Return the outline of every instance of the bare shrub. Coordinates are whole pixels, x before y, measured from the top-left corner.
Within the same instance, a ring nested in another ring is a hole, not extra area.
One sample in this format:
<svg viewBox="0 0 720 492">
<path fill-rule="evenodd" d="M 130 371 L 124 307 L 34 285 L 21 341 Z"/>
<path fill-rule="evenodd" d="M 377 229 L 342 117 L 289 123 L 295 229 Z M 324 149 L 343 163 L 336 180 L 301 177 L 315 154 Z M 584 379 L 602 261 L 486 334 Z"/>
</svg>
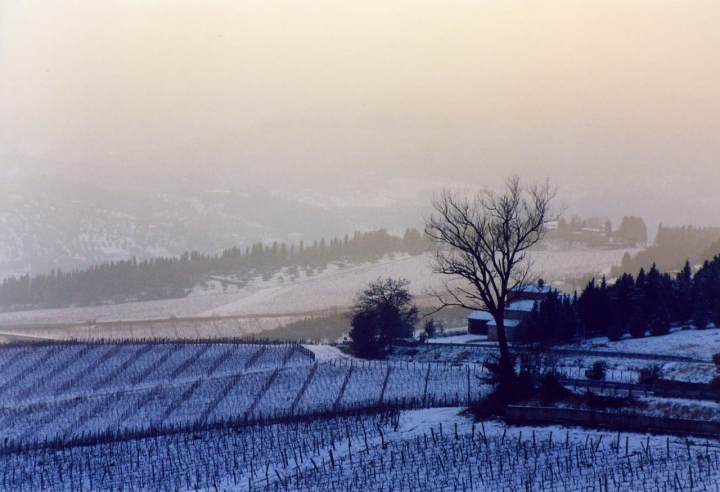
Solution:
<svg viewBox="0 0 720 492">
<path fill-rule="evenodd" d="M 639 370 L 638 381 L 639 384 L 652 385 L 656 383 L 662 376 L 662 367 L 658 364 L 654 364 L 649 366 L 644 367 Z"/>
<path fill-rule="evenodd" d="M 593 363 L 593 364 L 589 370 L 588 368 L 585 372 L 586 377 L 591 380 L 602 381 L 606 379 L 606 374 L 608 366 L 606 361 L 601 360 Z"/>
</svg>

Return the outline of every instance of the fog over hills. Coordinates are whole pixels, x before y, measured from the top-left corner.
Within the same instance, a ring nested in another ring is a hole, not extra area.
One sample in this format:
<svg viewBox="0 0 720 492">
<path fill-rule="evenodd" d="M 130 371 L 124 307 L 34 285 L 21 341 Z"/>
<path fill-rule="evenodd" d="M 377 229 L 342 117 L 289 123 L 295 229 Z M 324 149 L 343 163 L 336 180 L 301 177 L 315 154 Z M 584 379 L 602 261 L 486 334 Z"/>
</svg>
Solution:
<svg viewBox="0 0 720 492">
<path fill-rule="evenodd" d="M 166 255 L 178 255 L 187 250 L 216 253 L 225 248 L 247 245 L 258 241 L 296 243 L 301 239 L 311 241 L 380 228 L 400 233 L 407 227 L 422 227 L 422 217 L 429 212 L 432 195 L 444 186 L 476 188 L 484 184 L 482 175 L 467 179 L 449 170 L 441 180 L 442 171 L 430 177 L 417 173 L 404 175 L 389 173 L 380 177 L 351 172 L 317 176 L 316 182 L 296 182 L 289 176 L 277 175 L 275 181 L 269 180 L 262 186 L 241 181 L 241 170 L 224 174 L 209 168 L 205 171 L 177 168 L 175 172 L 165 174 L 141 167 L 87 166 L 82 173 L 64 174 L 46 159 L 24 159 L 21 164 L 6 172 L 0 188 L 0 271 L 5 275 L 25 272 L 44 273 L 53 268 L 82 268 L 105 261 Z M 625 180 L 613 176 L 607 182 L 581 186 L 558 179 L 560 187 L 558 199 L 568 205 L 567 216 L 575 213 L 586 217 L 597 215 L 609 217 L 617 227 L 624 214 L 645 218 L 651 240 L 660 222 L 666 225 L 682 224 L 711 225 L 720 223 L 720 197 L 714 191 L 710 180 L 696 180 L 688 176 L 649 176 Z"/>
<path fill-rule="evenodd" d="M 103 188 L 96 185 L 67 181 L 57 177 L 15 179 L 0 185 L 0 270 L 5 275 L 27 272 L 46 273 L 53 269 L 84 268 L 98 263 L 135 257 L 142 259 L 154 256 L 175 256 L 193 250 L 213 254 L 230 247 L 243 247 L 259 241 L 266 243 L 276 241 L 291 244 L 304 240 L 311 243 L 324 237 L 328 239 L 358 230 L 384 228 L 402 233 L 407 226 L 421 226 L 418 200 L 405 200 L 379 207 L 359 207 L 327 208 L 272 194 L 258 186 L 200 190 L 187 187 L 164 193 Z"/>
<path fill-rule="evenodd" d="M 385 2 L 293 3 L 271 0 L 262 3 L 166 1 L 37 3 L 7 0 L 0 9 L 0 181 L 2 188 L 27 188 L 3 198 L 2 217 L 21 215 L 17 226 L 0 229 L 1 240 L 28 255 L 46 255 L 44 264 L 88 261 L 100 249 L 174 253 L 189 246 L 211 250 L 248 241 L 285 239 L 296 233 L 310 239 L 377 227 L 402 228 L 419 224 L 433 191 L 444 186 L 498 186 L 509 173 L 517 173 L 525 182 L 548 179 L 561 187 L 558 199 L 568 204 L 568 214 L 607 216 L 616 225 L 625 214 L 644 218 L 652 238 L 659 224 L 720 224 L 720 83 L 720 3 L 664 0 L 639 4 L 620 1 L 519 3 L 515 2 Z M 251 191 L 254 211 L 246 213 L 207 197 L 205 191 Z M 45 201 L 29 198 L 37 189 L 22 179 L 42 177 L 57 185 Z M 80 238 L 92 223 L 101 223 L 90 241 Z M 132 222 L 140 233 L 137 237 L 118 232 Z M 36 246 L 19 244 L 17 236 L 37 237 Z M 118 244 L 126 236 L 141 245 L 138 250 Z M 53 199 L 66 214 L 51 210 Z M 88 243 L 85 251 L 69 244 Z"/>
</svg>

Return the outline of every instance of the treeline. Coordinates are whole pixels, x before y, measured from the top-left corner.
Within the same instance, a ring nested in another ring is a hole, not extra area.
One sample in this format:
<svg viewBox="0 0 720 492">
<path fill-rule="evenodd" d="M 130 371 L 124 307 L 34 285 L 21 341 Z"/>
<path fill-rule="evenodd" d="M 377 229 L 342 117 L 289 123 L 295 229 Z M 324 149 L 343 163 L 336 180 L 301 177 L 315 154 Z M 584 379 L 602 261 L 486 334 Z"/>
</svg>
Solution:
<svg viewBox="0 0 720 492">
<path fill-rule="evenodd" d="M 695 227 L 691 225 L 686 226 L 668 227 L 661 224 L 658 228 L 654 244 L 641 251 L 632 257 L 628 253 L 624 256 L 620 265 L 612 270 L 614 277 L 624 272 L 637 271 L 641 268 L 648 270 L 653 263 L 662 271 L 677 271 L 681 269 L 685 261 L 689 260 L 692 265 L 697 265 L 719 253 L 720 255 L 720 227 Z"/>
<path fill-rule="evenodd" d="M 693 277 L 689 261 L 684 268 L 673 276 L 662 272 L 654 265 L 646 272 L 642 268 L 635 279 L 631 274 L 624 274 L 611 285 L 607 284 L 604 277 L 598 285 L 593 278 L 579 295 L 563 295 L 555 291 L 534 305 L 527 322 L 528 339 L 533 342 L 566 341 L 578 336 L 606 336 L 613 342 L 628 334 L 635 338 L 644 337 L 648 330 L 652 336 L 668 334 L 672 323 L 692 323 L 699 329 L 705 329 L 710 322 L 720 327 L 720 256 L 715 256 L 712 261 L 706 261 Z"/>
<path fill-rule="evenodd" d="M 275 272 L 284 267 L 315 268 L 324 268 L 330 262 L 344 261 L 356 263 L 376 260 L 387 254 L 404 252 L 414 255 L 420 254 L 428 249 L 429 242 L 416 228 L 408 228 L 402 237 L 391 235 L 384 229 L 363 233 L 357 232 L 351 237 L 347 234 L 341 239 L 336 237 L 327 243 L 324 238 L 307 246 L 302 240 L 297 246 L 274 242 L 271 246 L 260 242 L 244 249 L 238 248 L 228 249 L 216 256 L 202 256 L 199 260 L 205 263 L 207 272 L 224 274 L 243 273 L 261 273 Z"/>
<path fill-rule="evenodd" d="M 47 274 L 4 279 L 0 287 L 0 308 L 7 310 L 31 309 L 176 298 L 183 297 L 196 285 L 211 275 L 232 275 L 242 280 L 257 275 L 267 276 L 287 267 L 290 275 L 299 275 L 299 268 L 310 270 L 324 267 L 330 262 L 344 261 L 356 263 L 376 260 L 387 254 L 404 252 L 415 255 L 427 250 L 428 242 L 416 228 L 406 229 L 403 237 L 391 235 L 384 229 L 364 233 L 356 232 L 352 237 L 334 238 L 327 243 L 324 238 L 306 246 L 302 240 L 297 246 L 274 242 L 270 245 L 257 243 L 244 249 L 231 248 L 214 255 L 206 255 L 196 252 L 187 252 L 179 257 L 167 258 L 161 257 L 138 261 L 134 258 L 126 261 L 106 262 L 86 269 L 69 271 L 54 270 Z"/>
<path fill-rule="evenodd" d="M 579 244 L 589 247 L 600 247 L 626 245 L 633 245 L 648 242 L 647 228 L 642 218 L 631 216 L 624 216 L 618 229 L 614 230 L 610 220 L 602 218 L 596 216 L 584 219 L 574 214 L 569 220 L 563 217 L 558 220 L 557 227 L 548 231 L 545 240 L 561 244 L 564 248 L 571 248 Z"/>
</svg>

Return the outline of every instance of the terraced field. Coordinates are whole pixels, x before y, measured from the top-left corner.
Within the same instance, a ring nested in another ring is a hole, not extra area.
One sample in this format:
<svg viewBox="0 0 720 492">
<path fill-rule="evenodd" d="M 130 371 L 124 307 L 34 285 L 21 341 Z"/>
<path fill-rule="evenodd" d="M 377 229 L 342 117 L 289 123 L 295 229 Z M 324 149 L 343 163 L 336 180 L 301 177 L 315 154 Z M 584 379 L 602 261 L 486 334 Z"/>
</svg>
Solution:
<svg viewBox="0 0 720 492">
<path fill-rule="evenodd" d="M 316 362 L 313 353 L 301 345 L 181 343 L 74 343 L 37 346 L 7 346 L 0 348 L 0 425 L 9 443 L 60 441 L 68 442 L 85 437 L 111 434 L 142 433 L 150 430 L 205 427 L 228 422 L 243 423 L 295 416 L 347 411 L 389 405 L 406 408 L 445 405 L 464 405 L 481 397 L 484 388 L 475 384 L 475 376 L 483 371 L 476 365 L 454 366 L 426 364 L 343 361 Z"/>
</svg>

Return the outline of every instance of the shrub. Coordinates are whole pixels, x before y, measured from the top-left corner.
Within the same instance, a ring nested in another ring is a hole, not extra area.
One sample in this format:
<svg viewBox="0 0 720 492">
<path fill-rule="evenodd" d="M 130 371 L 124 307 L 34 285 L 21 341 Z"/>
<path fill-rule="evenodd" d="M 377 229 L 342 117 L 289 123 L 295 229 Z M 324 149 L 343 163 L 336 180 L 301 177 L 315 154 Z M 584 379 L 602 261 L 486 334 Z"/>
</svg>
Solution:
<svg viewBox="0 0 720 492">
<path fill-rule="evenodd" d="M 653 336 L 658 336 L 667 335 L 670 329 L 670 325 L 667 321 L 662 319 L 656 318 L 650 323 L 649 330 Z"/>
<path fill-rule="evenodd" d="M 629 327 L 629 331 L 630 335 L 634 338 L 641 338 L 645 337 L 647 332 L 648 328 L 645 318 L 640 314 L 635 313 L 631 319 Z"/>
<path fill-rule="evenodd" d="M 430 318 L 425 320 L 423 324 L 423 331 L 427 338 L 433 338 L 436 334 L 438 326 L 437 328 L 434 318 Z"/>
<path fill-rule="evenodd" d="M 705 302 L 700 301 L 700 305 L 696 309 L 693 315 L 693 322 L 695 326 L 698 330 L 702 330 L 707 328 L 710 321 L 710 314 Z"/>
<path fill-rule="evenodd" d="M 714 353 L 712 357 L 712 361 L 715 366 L 716 370 L 720 372 L 720 353 Z"/>
<path fill-rule="evenodd" d="M 593 363 L 590 369 L 586 370 L 585 374 L 588 379 L 599 381 L 605 380 L 606 376 L 607 368 L 607 364 L 604 360 L 600 360 Z"/>
<path fill-rule="evenodd" d="M 720 395 L 720 376 L 716 376 L 711 380 L 709 384 L 710 390 L 714 392 L 719 395 Z"/>
<path fill-rule="evenodd" d="M 586 403 L 589 408 L 595 410 L 601 410 L 609 408 L 622 408 L 634 406 L 637 402 L 633 396 L 620 396 L 598 395 L 590 391 L 586 393 Z"/>
<path fill-rule="evenodd" d="M 501 377 L 501 371 L 500 367 L 499 358 L 497 355 L 489 355 L 482 363 L 484 368 L 488 374 L 487 382 L 492 385 L 495 386 L 499 384 Z M 514 355 L 511 355 L 512 360 L 511 363 L 513 367 L 515 366 L 516 358 Z"/>
<path fill-rule="evenodd" d="M 609 324 L 607 331 L 608 340 L 613 342 L 621 340 L 625 332 L 625 331 L 619 322 L 614 321 Z"/>
<path fill-rule="evenodd" d="M 639 370 L 638 383 L 646 385 L 652 385 L 656 383 L 662 376 L 662 367 L 658 364 L 653 364 L 653 365 L 642 368 Z"/>
<path fill-rule="evenodd" d="M 553 404 L 569 396 L 571 393 L 560 381 L 560 374 L 556 371 L 547 371 L 540 377 L 539 386 L 539 396 L 544 404 Z"/>
</svg>

